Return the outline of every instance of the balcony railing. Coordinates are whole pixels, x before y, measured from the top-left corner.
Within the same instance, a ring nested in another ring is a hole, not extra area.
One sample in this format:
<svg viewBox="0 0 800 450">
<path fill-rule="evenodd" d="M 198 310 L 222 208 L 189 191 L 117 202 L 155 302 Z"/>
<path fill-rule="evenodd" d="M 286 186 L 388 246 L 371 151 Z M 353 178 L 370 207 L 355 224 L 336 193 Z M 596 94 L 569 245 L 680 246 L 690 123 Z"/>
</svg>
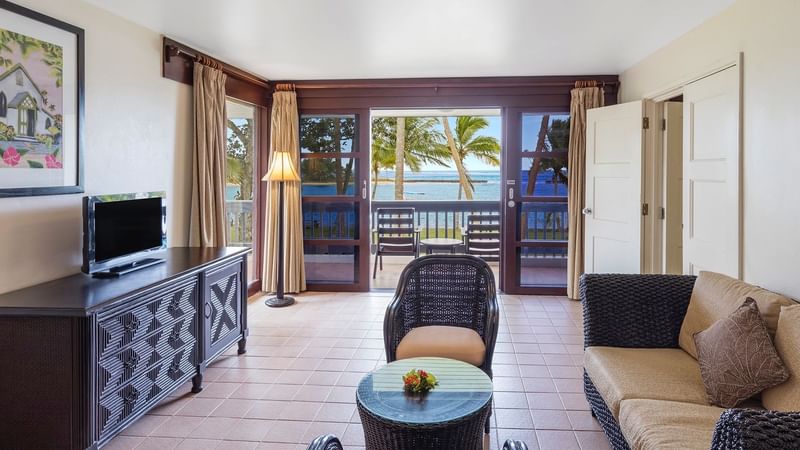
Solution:
<svg viewBox="0 0 800 450">
<path fill-rule="evenodd" d="M 498 214 L 500 210 L 500 201 L 440 201 L 394 200 L 393 201 L 371 201 L 372 227 L 376 221 L 378 208 L 402 208 L 413 207 L 415 211 L 415 224 L 420 230 L 420 239 L 439 237 L 461 239 L 462 228 L 466 223 L 468 214 Z M 526 202 L 521 205 L 518 218 L 506 218 L 512 220 L 519 220 L 521 226 L 519 239 L 526 242 L 547 241 L 546 245 L 532 247 L 528 245 L 522 251 L 522 258 L 565 258 L 568 235 L 568 215 L 566 202 Z M 352 203 L 338 203 L 314 202 L 304 204 L 303 216 L 304 238 L 326 240 L 355 239 L 358 222 L 356 209 Z"/>
<path fill-rule="evenodd" d="M 499 201 L 425 201 L 395 200 L 393 201 L 375 201 L 371 202 L 372 218 L 372 224 L 376 222 L 378 208 L 404 208 L 413 207 L 415 211 L 415 222 L 420 231 L 420 238 L 450 238 L 461 239 L 462 227 L 466 224 L 467 216 L 473 214 L 481 214 L 486 215 L 499 213 Z"/>
<path fill-rule="evenodd" d="M 234 246 L 251 246 L 253 239 L 253 204 L 252 200 L 226 200 L 226 219 L 228 226 L 228 244 Z"/>
</svg>

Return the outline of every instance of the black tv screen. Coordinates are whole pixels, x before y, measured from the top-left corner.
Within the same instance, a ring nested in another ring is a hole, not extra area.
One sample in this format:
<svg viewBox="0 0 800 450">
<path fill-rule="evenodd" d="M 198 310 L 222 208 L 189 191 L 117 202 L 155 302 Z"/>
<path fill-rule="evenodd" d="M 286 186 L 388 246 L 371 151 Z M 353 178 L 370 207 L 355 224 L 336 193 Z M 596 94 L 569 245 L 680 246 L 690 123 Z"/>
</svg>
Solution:
<svg viewBox="0 0 800 450">
<path fill-rule="evenodd" d="M 95 203 L 94 212 L 94 260 L 98 262 L 162 246 L 162 198 L 146 198 L 142 199 Z"/>
</svg>

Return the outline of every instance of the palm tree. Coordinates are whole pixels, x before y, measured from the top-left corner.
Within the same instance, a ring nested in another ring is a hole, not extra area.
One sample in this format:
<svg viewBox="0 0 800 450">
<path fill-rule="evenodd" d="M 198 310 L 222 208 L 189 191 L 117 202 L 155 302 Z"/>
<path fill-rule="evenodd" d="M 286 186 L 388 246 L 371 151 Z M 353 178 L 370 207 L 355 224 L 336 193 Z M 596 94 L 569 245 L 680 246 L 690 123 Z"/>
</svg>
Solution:
<svg viewBox="0 0 800 450">
<path fill-rule="evenodd" d="M 567 166 L 567 162 L 565 158 L 561 158 L 545 157 L 545 153 L 551 152 L 555 150 L 566 150 L 569 145 L 569 130 L 570 124 L 569 120 L 556 119 L 549 123 L 550 115 L 543 115 L 538 135 L 536 147 L 533 151 L 535 155 L 528 173 L 528 181 L 526 193 L 529 197 L 533 195 L 537 178 L 541 169 L 549 170 L 553 170 L 552 179 L 554 194 L 558 194 L 558 183 L 567 183 L 567 176 L 563 173 Z"/>
<path fill-rule="evenodd" d="M 447 147 L 454 162 L 459 175 L 459 188 L 458 199 L 460 200 L 463 194 L 467 200 L 473 200 L 474 184 L 467 170 L 464 166 L 464 161 L 468 156 L 472 156 L 493 166 L 499 166 L 501 149 L 499 141 L 494 137 L 477 134 L 489 125 L 487 118 L 472 116 L 458 116 L 456 121 L 454 130 L 450 130 L 448 117 L 442 117 L 442 123 L 447 140 Z"/>
<path fill-rule="evenodd" d="M 372 150 L 371 169 L 373 180 L 373 199 L 375 194 L 380 169 L 395 168 L 395 200 L 402 200 L 404 196 L 403 188 L 404 176 L 404 170 L 406 166 L 414 172 L 419 172 L 424 164 L 433 164 L 443 166 L 448 166 L 446 160 L 449 154 L 446 149 L 442 147 L 442 135 L 436 129 L 437 120 L 433 118 L 417 117 L 403 117 L 399 118 L 379 117 L 372 120 Z M 402 131 L 398 133 L 398 125 L 402 126 Z M 401 166 L 398 161 L 403 161 Z"/>
</svg>

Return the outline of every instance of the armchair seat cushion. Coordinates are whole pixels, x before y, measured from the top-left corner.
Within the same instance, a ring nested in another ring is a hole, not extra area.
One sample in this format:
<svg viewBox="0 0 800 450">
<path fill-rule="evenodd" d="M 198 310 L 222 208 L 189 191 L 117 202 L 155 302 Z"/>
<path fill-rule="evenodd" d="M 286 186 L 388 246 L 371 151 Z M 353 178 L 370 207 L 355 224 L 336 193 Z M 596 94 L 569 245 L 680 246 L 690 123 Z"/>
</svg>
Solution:
<svg viewBox="0 0 800 450">
<path fill-rule="evenodd" d="M 660 400 L 631 399 L 621 401 L 619 421 L 620 427 L 632 450 L 680 449 L 685 450 L 708 450 L 711 446 L 715 426 L 724 409 L 712 406 Z"/>
<path fill-rule="evenodd" d="M 454 359 L 478 366 L 483 364 L 486 353 L 486 347 L 480 335 L 474 330 L 462 327 L 448 326 L 440 326 L 422 326 L 411 329 L 401 340 L 396 351 L 397 359 L 404 359 L 416 357 L 441 357 Z"/>
<path fill-rule="evenodd" d="M 668 400 L 704 405 L 709 405 L 698 362 L 692 356 L 680 349 L 654 349 L 607 347 L 589 347 L 585 349 L 584 368 L 615 418 L 619 418 L 620 405 L 624 400 L 635 399 Z"/>
</svg>

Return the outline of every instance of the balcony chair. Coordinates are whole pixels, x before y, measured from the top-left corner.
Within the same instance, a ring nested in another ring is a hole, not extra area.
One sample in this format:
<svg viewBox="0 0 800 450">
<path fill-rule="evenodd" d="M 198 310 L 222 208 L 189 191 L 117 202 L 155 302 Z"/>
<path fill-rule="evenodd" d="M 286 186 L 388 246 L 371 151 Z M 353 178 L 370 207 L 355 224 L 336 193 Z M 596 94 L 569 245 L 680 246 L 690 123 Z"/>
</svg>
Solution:
<svg viewBox="0 0 800 450">
<path fill-rule="evenodd" d="M 308 446 L 307 450 L 343 450 L 344 448 L 338 438 L 333 435 L 323 435 L 318 437 Z M 522 441 L 508 439 L 501 450 L 528 450 L 527 445 Z"/>
<path fill-rule="evenodd" d="M 383 269 L 383 255 L 401 255 L 419 257 L 419 229 L 414 227 L 415 213 L 415 208 L 377 208 L 376 213 L 376 222 L 374 230 L 376 238 L 376 252 L 373 273 L 373 280 L 376 276 L 379 262 L 381 271 Z"/>
<path fill-rule="evenodd" d="M 445 357 L 460 360 L 477 366 L 492 378 L 492 359 L 497 336 L 499 315 L 493 272 L 486 262 L 477 257 L 469 255 L 437 255 L 422 256 L 408 264 L 401 274 L 394 298 L 387 308 L 384 321 L 384 343 L 388 363 L 400 359 L 428 356 Z M 489 431 L 488 417 L 485 431 Z"/>
<path fill-rule="evenodd" d="M 466 219 L 466 225 L 462 231 L 466 253 L 477 256 L 486 261 L 499 261 L 501 244 L 500 237 L 500 217 L 496 214 L 469 214 Z"/>
</svg>

